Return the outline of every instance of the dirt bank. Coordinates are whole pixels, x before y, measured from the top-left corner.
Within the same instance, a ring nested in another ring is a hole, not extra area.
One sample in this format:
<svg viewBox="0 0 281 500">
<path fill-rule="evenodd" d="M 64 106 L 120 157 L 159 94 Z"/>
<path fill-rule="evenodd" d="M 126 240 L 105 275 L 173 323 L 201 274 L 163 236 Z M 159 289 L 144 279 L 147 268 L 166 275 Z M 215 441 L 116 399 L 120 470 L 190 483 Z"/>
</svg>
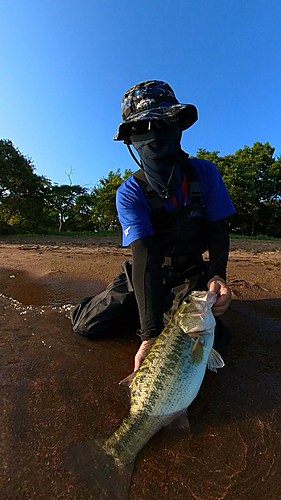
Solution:
<svg viewBox="0 0 281 500">
<path fill-rule="evenodd" d="M 57 302 L 63 303 L 68 302 L 75 303 L 85 296 L 96 292 L 104 287 L 120 269 L 120 264 L 131 257 L 130 249 L 120 247 L 120 237 L 51 237 L 47 236 L 35 237 L 28 237 L 0 238 L 0 251 L 2 274 L 2 293 L 17 293 L 12 298 L 22 297 L 27 291 L 28 284 L 32 278 L 32 286 L 28 292 L 37 295 L 39 288 L 47 284 L 58 297 Z M 228 280 L 236 297 L 243 298 L 254 298 L 275 297 L 280 295 L 281 255 L 281 241 L 236 240 L 232 240 L 228 269 Z M 7 279 L 7 275 L 12 276 L 14 271 L 21 275 L 18 287 L 16 277 Z M 36 279 L 39 283 L 36 292 Z M 24 277 L 27 273 L 33 275 Z M 26 287 L 21 287 L 23 281 Z"/>
</svg>

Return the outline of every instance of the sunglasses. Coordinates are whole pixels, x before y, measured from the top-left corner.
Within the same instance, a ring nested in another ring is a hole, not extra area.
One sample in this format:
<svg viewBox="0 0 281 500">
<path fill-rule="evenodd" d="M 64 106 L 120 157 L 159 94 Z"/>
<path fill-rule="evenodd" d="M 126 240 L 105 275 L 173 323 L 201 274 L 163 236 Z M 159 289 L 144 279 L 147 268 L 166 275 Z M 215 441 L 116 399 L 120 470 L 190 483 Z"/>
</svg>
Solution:
<svg viewBox="0 0 281 500">
<path fill-rule="evenodd" d="M 137 122 L 136 122 L 132 125 L 130 135 L 137 135 L 144 134 L 152 130 L 162 129 L 170 126 L 178 121 L 178 117 L 171 117 L 171 118 L 155 120 L 151 121 L 152 120 L 141 120 Z"/>
</svg>

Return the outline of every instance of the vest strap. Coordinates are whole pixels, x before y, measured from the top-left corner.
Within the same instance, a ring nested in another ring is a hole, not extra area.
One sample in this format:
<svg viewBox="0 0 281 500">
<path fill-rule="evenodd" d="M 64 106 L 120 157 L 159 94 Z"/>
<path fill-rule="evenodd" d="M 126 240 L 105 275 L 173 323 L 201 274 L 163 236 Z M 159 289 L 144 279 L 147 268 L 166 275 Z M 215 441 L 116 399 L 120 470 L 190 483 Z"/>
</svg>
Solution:
<svg viewBox="0 0 281 500">
<path fill-rule="evenodd" d="M 147 199 L 151 207 L 153 214 L 158 215 L 166 212 L 166 209 L 163 200 L 157 192 L 151 187 L 146 178 L 143 170 L 139 169 L 138 171 L 133 174 L 135 179 L 138 183 L 143 189 L 145 193 Z M 189 160 L 186 157 L 184 163 L 184 170 L 187 180 L 187 184 L 191 205 L 201 204 L 201 199 L 202 193 L 200 189 L 199 183 L 196 170 Z"/>
<path fill-rule="evenodd" d="M 145 193 L 147 199 L 152 209 L 153 214 L 157 214 L 158 215 L 166 212 L 166 209 L 162 199 L 159 195 L 150 185 L 145 177 L 144 171 L 140 168 L 138 171 L 133 174 L 135 179 L 138 183 L 143 189 Z"/>
</svg>

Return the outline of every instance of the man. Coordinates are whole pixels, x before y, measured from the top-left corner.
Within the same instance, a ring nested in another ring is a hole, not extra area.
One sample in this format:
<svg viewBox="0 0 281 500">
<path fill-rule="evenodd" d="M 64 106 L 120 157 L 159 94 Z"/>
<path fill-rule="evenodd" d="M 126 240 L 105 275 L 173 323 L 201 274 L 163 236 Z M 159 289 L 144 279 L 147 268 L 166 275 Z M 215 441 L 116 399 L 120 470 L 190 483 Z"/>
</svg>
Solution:
<svg viewBox="0 0 281 500">
<path fill-rule="evenodd" d="M 188 156 L 181 150 L 180 143 L 182 131 L 190 127 L 197 119 L 197 111 L 194 105 L 180 105 L 169 85 L 160 81 L 147 81 L 136 85 L 127 91 L 122 100 L 122 122 L 114 139 L 123 140 L 130 150 L 131 143 L 140 156 L 140 162 L 133 156 L 145 174 L 127 179 L 118 190 L 116 200 L 118 215 L 123 231 L 123 246 L 131 245 L 133 258 L 132 281 L 140 316 L 142 344 L 135 358 L 135 371 L 139 367 L 150 347 L 163 328 L 163 270 L 165 283 L 170 279 L 173 285 L 173 273 L 176 282 L 185 282 L 187 274 L 190 278 L 198 276 L 192 288 L 204 287 L 202 276 L 203 265 L 202 252 L 208 248 L 210 255 L 210 267 L 207 288 L 218 294 L 218 299 L 213 308 L 214 315 L 222 315 L 230 304 L 231 292 L 225 282 L 229 245 L 229 237 L 225 218 L 235 212 L 216 167 L 209 162 L 198 160 L 187 160 Z M 191 203 L 184 166 L 188 162 L 196 170 L 191 174 L 193 184 L 198 178 L 199 185 L 192 186 L 201 191 L 192 210 L 187 206 Z M 155 214 L 149 203 L 149 196 L 156 193 L 160 207 L 156 203 Z M 164 208 L 163 212 L 157 218 L 157 211 Z"/>
<path fill-rule="evenodd" d="M 126 92 L 122 101 L 122 122 L 114 139 L 124 141 L 140 169 L 122 183 L 116 194 L 116 205 L 122 229 L 123 246 L 130 246 L 132 250 L 132 267 L 127 261 L 123 267 L 124 272 L 116 277 L 102 294 L 82 303 L 72 313 L 74 329 L 77 333 L 93 337 L 109 328 L 114 329 L 119 317 L 123 326 L 130 316 L 139 316 L 139 332 L 142 343 L 135 357 L 134 370 L 138 369 L 155 340 L 184 297 L 192 290 L 211 290 L 218 294 L 218 298 L 213 308 L 214 315 L 218 316 L 224 313 L 231 301 L 231 292 L 225 281 L 229 247 L 228 227 L 225 219 L 235 211 L 217 168 L 211 162 L 189 158 L 180 145 L 182 132 L 194 124 L 197 119 L 196 107 L 189 104 L 180 104 L 170 86 L 165 82 L 153 80 L 139 83 Z M 230 334 L 218 320 L 215 335 L 215 347 L 219 348 L 228 343 Z M 203 261 L 202 254 L 209 250 L 209 264 Z M 139 155 L 139 161 L 132 150 L 131 144 Z"/>
</svg>

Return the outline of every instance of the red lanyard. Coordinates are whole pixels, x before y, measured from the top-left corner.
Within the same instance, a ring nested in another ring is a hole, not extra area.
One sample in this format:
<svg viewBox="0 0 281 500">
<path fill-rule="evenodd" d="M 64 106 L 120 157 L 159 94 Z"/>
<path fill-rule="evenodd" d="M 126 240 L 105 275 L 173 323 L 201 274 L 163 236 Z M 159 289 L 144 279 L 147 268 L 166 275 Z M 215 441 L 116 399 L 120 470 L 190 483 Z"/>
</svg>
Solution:
<svg viewBox="0 0 281 500">
<path fill-rule="evenodd" d="M 187 191 L 187 182 L 186 177 L 185 175 L 182 184 L 183 203 L 183 205 L 186 205 Z M 171 196 L 170 199 L 176 208 L 178 206 L 178 202 L 176 197 L 175 196 Z"/>
</svg>

